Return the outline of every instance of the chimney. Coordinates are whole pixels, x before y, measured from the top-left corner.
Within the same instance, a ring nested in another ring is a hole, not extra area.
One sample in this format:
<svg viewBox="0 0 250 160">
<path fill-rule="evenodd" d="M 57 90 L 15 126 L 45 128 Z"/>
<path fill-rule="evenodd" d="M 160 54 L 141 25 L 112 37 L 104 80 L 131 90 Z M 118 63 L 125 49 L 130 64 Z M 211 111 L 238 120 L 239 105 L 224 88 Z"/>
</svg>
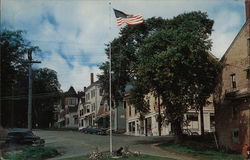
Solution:
<svg viewBox="0 0 250 160">
<path fill-rule="evenodd" d="M 246 16 L 246 20 L 247 22 L 250 18 L 250 0 L 245 0 L 245 4 Z"/>
<path fill-rule="evenodd" d="M 91 77 L 90 81 L 91 79 L 91 85 L 94 81 L 94 75 L 95 74 L 91 73 Z"/>
</svg>

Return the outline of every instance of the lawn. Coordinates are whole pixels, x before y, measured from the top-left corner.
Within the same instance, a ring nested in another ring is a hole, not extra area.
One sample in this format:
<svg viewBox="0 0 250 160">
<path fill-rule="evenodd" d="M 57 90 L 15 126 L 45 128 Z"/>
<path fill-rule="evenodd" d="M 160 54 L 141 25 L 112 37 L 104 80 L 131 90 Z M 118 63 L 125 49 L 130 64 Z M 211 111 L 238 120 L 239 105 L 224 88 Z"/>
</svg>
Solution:
<svg viewBox="0 0 250 160">
<path fill-rule="evenodd" d="M 5 159 L 18 160 L 43 160 L 49 158 L 55 157 L 55 156 L 59 155 L 59 154 L 56 149 L 50 147 L 36 146 L 37 147 L 31 146 L 20 146 L 14 147 L 15 146 L 5 149 L 3 156 Z"/>
<path fill-rule="evenodd" d="M 132 156 L 121 158 L 118 159 L 120 160 L 174 160 L 174 159 L 159 157 L 152 156 L 146 155 L 143 155 L 139 156 Z M 74 158 L 63 159 L 66 160 L 88 160 L 88 157 L 72 157 Z M 101 160 L 107 160 L 114 159 L 112 158 L 106 158 L 102 159 L 98 159 Z M 115 159 L 117 159 L 117 158 L 113 158 Z"/>
<path fill-rule="evenodd" d="M 216 151 L 216 148 L 214 144 L 213 146 L 213 142 L 212 140 L 208 142 L 204 141 L 197 140 L 193 139 L 188 139 L 190 140 L 187 140 L 181 144 L 174 144 L 173 142 L 165 144 L 161 144 L 157 146 L 160 147 L 160 148 L 168 151 L 173 152 L 180 154 L 187 155 L 203 159 L 210 160 L 245 160 L 244 156 L 234 153 L 229 153 Z"/>
</svg>

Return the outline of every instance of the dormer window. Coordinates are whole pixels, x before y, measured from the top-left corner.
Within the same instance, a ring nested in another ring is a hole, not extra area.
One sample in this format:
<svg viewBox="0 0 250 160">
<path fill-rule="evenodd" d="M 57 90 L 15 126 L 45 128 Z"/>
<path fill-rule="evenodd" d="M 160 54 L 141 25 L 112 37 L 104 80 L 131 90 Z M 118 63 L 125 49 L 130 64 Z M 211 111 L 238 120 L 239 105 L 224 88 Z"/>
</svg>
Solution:
<svg viewBox="0 0 250 160">
<path fill-rule="evenodd" d="M 236 87 L 236 75 L 237 74 L 233 73 L 229 76 L 231 76 L 231 86 L 234 90 Z"/>
</svg>

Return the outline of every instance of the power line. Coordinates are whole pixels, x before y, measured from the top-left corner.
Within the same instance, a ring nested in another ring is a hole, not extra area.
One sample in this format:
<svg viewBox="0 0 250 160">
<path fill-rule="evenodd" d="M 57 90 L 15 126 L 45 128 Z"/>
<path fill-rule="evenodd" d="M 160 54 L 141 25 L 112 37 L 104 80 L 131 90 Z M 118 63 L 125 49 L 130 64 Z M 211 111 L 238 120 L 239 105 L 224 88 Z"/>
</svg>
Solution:
<svg viewBox="0 0 250 160">
<path fill-rule="evenodd" d="M 46 98 L 55 97 L 59 97 L 62 95 L 57 93 L 59 92 L 52 92 L 50 93 L 44 93 L 34 94 L 32 95 L 34 99 L 35 98 Z M 1 102 L 2 101 L 7 100 L 23 100 L 28 98 L 28 95 L 17 95 L 15 96 L 10 96 L 0 97 Z"/>
</svg>

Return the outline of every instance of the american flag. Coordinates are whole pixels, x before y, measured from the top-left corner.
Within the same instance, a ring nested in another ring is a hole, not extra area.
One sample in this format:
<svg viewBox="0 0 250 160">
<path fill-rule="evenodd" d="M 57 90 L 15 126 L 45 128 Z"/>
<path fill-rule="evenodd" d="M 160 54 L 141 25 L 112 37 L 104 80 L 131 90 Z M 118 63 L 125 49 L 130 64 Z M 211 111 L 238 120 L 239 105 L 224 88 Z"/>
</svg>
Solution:
<svg viewBox="0 0 250 160">
<path fill-rule="evenodd" d="M 125 23 L 129 25 L 135 25 L 143 23 L 143 17 L 142 15 L 134 14 L 125 14 L 124 12 L 114 9 L 113 9 L 115 13 L 117 24 L 119 26 L 120 26 Z"/>
</svg>

